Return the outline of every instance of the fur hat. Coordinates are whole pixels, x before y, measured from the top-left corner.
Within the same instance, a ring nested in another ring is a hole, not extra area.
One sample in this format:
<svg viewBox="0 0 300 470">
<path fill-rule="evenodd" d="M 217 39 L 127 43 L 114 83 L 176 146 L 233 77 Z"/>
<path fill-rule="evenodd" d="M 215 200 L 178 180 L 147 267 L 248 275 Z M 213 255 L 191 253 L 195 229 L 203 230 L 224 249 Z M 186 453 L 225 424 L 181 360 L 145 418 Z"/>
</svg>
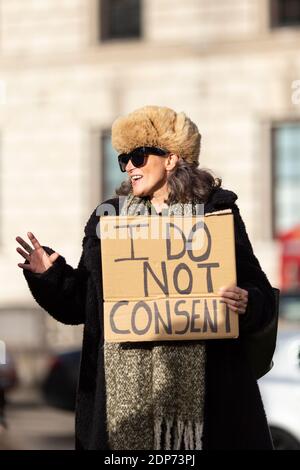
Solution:
<svg viewBox="0 0 300 470">
<path fill-rule="evenodd" d="M 144 146 L 153 146 L 162 148 L 176 154 L 183 159 L 191 163 L 193 162 L 198 163 L 199 159 L 201 136 L 197 127 L 183 112 L 177 113 L 173 110 L 167 107 L 151 106 L 145 106 L 134 111 L 126 116 L 122 116 L 116 119 L 112 126 L 112 146 L 120 153 L 128 153 L 136 148 Z"/>
</svg>

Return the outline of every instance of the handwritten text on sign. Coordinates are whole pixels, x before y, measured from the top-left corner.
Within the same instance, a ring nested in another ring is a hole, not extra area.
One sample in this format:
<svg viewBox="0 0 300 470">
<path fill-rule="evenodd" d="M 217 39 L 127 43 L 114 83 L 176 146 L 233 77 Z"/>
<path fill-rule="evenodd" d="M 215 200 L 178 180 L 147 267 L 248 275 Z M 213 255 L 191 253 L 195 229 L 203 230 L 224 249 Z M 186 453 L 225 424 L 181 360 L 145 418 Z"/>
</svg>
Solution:
<svg viewBox="0 0 300 470">
<path fill-rule="evenodd" d="M 238 337 L 238 318 L 216 294 L 221 286 L 236 283 L 233 216 L 230 212 L 202 217 L 172 217 L 122 216 L 118 217 L 106 216 L 100 218 L 104 305 L 104 325 L 106 341 L 115 342 L 182 340 Z"/>
</svg>

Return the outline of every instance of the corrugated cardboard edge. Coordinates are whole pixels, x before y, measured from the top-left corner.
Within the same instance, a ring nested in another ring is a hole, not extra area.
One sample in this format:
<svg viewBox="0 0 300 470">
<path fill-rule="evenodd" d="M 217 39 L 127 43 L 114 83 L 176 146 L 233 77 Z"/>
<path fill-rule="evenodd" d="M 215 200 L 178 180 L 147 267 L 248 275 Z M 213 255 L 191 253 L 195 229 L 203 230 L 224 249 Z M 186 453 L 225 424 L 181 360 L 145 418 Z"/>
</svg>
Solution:
<svg viewBox="0 0 300 470">
<path fill-rule="evenodd" d="M 225 209 L 223 210 L 217 211 L 204 214 L 205 217 L 211 216 L 220 215 L 232 214 L 232 210 L 230 209 Z"/>
</svg>

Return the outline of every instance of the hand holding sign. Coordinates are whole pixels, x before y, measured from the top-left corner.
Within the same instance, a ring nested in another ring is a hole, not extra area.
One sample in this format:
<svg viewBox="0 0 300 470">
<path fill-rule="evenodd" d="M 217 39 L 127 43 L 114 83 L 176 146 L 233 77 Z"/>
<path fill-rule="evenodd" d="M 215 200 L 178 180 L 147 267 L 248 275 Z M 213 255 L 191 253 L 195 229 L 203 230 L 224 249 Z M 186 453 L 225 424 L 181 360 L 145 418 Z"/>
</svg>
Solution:
<svg viewBox="0 0 300 470">
<path fill-rule="evenodd" d="M 22 257 L 28 261 L 28 263 L 19 263 L 18 266 L 23 269 L 30 271 L 34 273 L 41 273 L 45 272 L 49 268 L 50 268 L 59 256 L 58 252 L 53 253 L 49 256 L 32 233 L 28 232 L 27 234 L 29 239 L 31 242 L 34 249 L 24 240 L 20 236 L 16 237 L 16 241 L 25 249 L 23 250 L 19 247 L 15 249 Z"/>
<path fill-rule="evenodd" d="M 219 295 L 221 295 L 223 301 L 227 304 L 230 309 L 238 314 L 245 314 L 248 302 L 248 291 L 233 285 L 226 287 L 221 287 L 219 291 Z"/>
</svg>

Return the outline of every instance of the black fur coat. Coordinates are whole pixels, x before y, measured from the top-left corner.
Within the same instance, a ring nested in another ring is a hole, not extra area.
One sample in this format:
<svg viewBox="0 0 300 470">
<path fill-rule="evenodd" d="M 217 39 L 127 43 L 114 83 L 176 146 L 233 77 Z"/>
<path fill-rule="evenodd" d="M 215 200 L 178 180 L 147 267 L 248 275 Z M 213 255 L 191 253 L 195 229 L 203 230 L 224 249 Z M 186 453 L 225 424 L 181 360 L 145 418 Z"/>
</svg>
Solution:
<svg viewBox="0 0 300 470">
<path fill-rule="evenodd" d="M 241 346 L 243 336 L 257 331 L 270 322 L 275 311 L 273 290 L 253 252 L 246 230 L 235 201 L 237 197 L 233 192 L 219 188 L 211 196 L 205 206 L 205 212 L 211 212 L 231 207 L 234 214 L 236 253 L 237 285 L 249 291 L 249 301 L 246 314 L 239 317 L 240 325 L 240 339 L 208 340 L 207 347 L 205 418 L 203 438 L 203 449 L 272 449 L 272 444 L 265 414 L 257 383 Z M 84 323 L 84 330 L 80 374 L 77 393 L 76 416 L 76 449 L 108 449 L 106 428 L 104 359 L 103 354 L 103 314 L 101 260 L 100 245 L 96 232 L 96 227 L 99 221 L 95 209 L 86 225 L 82 254 L 77 270 L 68 265 L 63 257 L 59 257 L 52 267 L 42 274 L 33 274 L 25 269 L 23 272 L 33 296 L 39 304 L 44 309 L 60 322 L 71 325 Z M 118 198 L 107 201 L 117 206 Z M 53 253 L 50 248 L 44 247 L 48 253 Z"/>
</svg>

